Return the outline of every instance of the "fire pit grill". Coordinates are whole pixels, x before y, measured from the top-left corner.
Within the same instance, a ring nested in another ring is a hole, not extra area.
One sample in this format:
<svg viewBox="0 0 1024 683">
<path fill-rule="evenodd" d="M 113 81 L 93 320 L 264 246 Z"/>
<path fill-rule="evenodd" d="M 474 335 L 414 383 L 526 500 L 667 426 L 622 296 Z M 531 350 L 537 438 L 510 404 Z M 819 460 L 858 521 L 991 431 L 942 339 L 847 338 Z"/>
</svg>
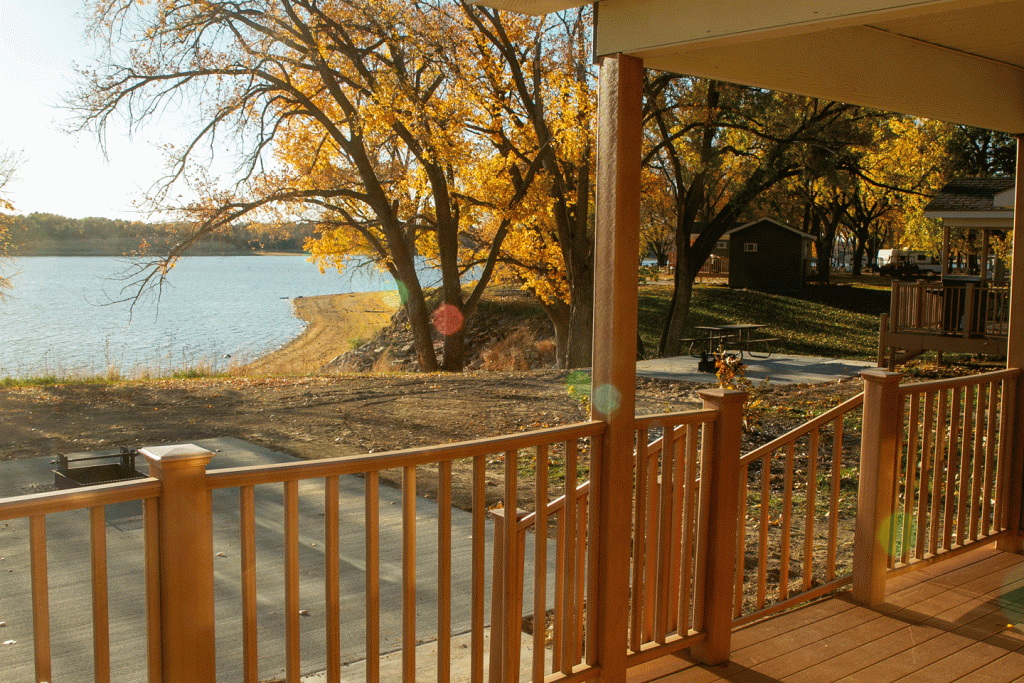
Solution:
<svg viewBox="0 0 1024 683">
<path fill-rule="evenodd" d="M 50 462 L 57 465 L 57 469 L 53 470 L 55 488 L 66 489 L 145 478 L 147 476 L 135 470 L 135 459 L 139 454 L 138 450 L 122 447 L 119 453 L 114 454 L 69 458 L 63 454 L 57 454 L 57 460 Z M 72 467 L 71 463 L 118 459 L 120 461 L 100 464 Z"/>
</svg>

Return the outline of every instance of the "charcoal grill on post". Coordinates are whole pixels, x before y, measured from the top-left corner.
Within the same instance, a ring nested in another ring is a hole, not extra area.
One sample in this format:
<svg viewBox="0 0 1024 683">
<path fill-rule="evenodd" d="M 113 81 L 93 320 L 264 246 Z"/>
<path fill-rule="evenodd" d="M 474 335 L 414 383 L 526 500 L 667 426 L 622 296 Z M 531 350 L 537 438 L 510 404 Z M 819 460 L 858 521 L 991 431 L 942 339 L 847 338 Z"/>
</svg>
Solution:
<svg viewBox="0 0 1024 683">
<path fill-rule="evenodd" d="M 135 470 L 135 458 L 139 454 L 137 450 L 122 447 L 119 453 L 115 454 L 69 458 L 63 454 L 57 454 L 57 461 L 50 461 L 58 466 L 53 470 L 55 487 L 60 490 L 143 478 L 147 476 Z M 107 460 L 119 459 L 114 462 L 73 467 L 72 463 Z"/>
</svg>

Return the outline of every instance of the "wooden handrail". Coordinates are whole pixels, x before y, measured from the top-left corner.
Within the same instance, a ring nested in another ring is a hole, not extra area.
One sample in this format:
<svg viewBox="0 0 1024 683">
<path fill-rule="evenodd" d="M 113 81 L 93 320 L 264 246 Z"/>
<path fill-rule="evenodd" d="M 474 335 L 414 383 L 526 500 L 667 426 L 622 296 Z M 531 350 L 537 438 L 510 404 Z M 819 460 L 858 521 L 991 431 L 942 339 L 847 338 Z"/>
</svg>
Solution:
<svg viewBox="0 0 1024 683">
<path fill-rule="evenodd" d="M 597 436 L 604 432 L 605 422 L 590 421 L 507 436 L 492 437 L 436 446 L 300 462 L 222 469 L 211 472 L 207 475 L 208 489 L 217 489 L 339 475 L 356 474 L 394 468 L 413 467 L 461 459 L 466 459 L 493 453 L 519 450 L 571 439 Z"/>
<path fill-rule="evenodd" d="M 72 489 L 46 492 L 0 499 L 0 521 L 68 511 L 159 497 L 162 489 L 160 482 L 153 478 L 147 478 L 128 482 L 119 482 Z"/>
<path fill-rule="evenodd" d="M 517 529 L 520 531 L 524 531 L 535 524 L 538 512 L 534 511 L 520 518 Z M 564 495 L 550 502 L 546 506 L 547 515 L 550 515 L 561 510 L 565 507 L 566 500 L 566 496 Z M 576 487 L 577 497 L 585 497 L 589 495 L 590 485 L 589 480 Z"/>
<path fill-rule="evenodd" d="M 769 453 L 774 451 L 801 437 L 862 405 L 864 400 L 864 394 L 862 392 L 848 400 L 772 441 L 757 448 L 741 457 L 740 465 L 746 465 Z"/>
<path fill-rule="evenodd" d="M 690 411 L 640 416 L 635 420 L 637 430 L 648 429 L 654 426 L 672 427 L 690 424 L 710 423 L 718 420 L 718 411 L 711 409 L 699 409 Z"/>
<path fill-rule="evenodd" d="M 901 396 L 906 396 L 916 393 L 923 393 L 945 389 L 954 389 L 1000 381 L 1017 377 L 1022 371 L 1018 367 L 990 372 L 954 378 L 931 380 L 900 385 L 898 391 Z"/>
</svg>

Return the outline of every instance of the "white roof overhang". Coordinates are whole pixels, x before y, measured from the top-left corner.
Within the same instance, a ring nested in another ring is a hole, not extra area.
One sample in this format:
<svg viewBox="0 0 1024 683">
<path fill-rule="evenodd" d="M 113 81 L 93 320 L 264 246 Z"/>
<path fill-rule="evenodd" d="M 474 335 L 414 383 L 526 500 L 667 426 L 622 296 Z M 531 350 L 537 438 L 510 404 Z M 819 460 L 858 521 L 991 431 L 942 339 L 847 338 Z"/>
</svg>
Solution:
<svg viewBox="0 0 1024 683">
<path fill-rule="evenodd" d="M 645 67 L 816 97 L 1017 134 L 1024 133 L 1024 0 L 772 0 L 718 0 L 714 2 L 679 0 L 599 0 L 595 50 L 598 55 L 621 53 L 643 58 Z M 521 12 L 538 14 L 586 4 L 569 0 L 482 0 L 478 3 Z"/>
<path fill-rule="evenodd" d="M 1009 232 L 1013 230 L 1013 210 L 1003 212 L 925 212 L 925 217 L 941 219 L 944 226 L 951 228 L 980 230 L 985 231 L 1004 231 Z"/>
</svg>

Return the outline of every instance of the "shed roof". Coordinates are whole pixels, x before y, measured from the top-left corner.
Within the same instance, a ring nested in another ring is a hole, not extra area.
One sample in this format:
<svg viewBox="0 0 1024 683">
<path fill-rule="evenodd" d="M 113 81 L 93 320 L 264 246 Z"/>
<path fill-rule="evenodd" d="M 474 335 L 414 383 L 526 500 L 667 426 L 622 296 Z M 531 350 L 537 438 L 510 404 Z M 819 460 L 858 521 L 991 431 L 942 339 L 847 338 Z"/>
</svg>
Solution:
<svg viewBox="0 0 1024 683">
<path fill-rule="evenodd" d="M 812 240 L 815 238 L 811 235 L 773 219 L 764 217 L 751 221 L 728 231 L 724 234 L 727 236 L 735 234 L 762 223 L 770 223 L 780 228 L 793 233 L 805 239 Z"/>
</svg>

